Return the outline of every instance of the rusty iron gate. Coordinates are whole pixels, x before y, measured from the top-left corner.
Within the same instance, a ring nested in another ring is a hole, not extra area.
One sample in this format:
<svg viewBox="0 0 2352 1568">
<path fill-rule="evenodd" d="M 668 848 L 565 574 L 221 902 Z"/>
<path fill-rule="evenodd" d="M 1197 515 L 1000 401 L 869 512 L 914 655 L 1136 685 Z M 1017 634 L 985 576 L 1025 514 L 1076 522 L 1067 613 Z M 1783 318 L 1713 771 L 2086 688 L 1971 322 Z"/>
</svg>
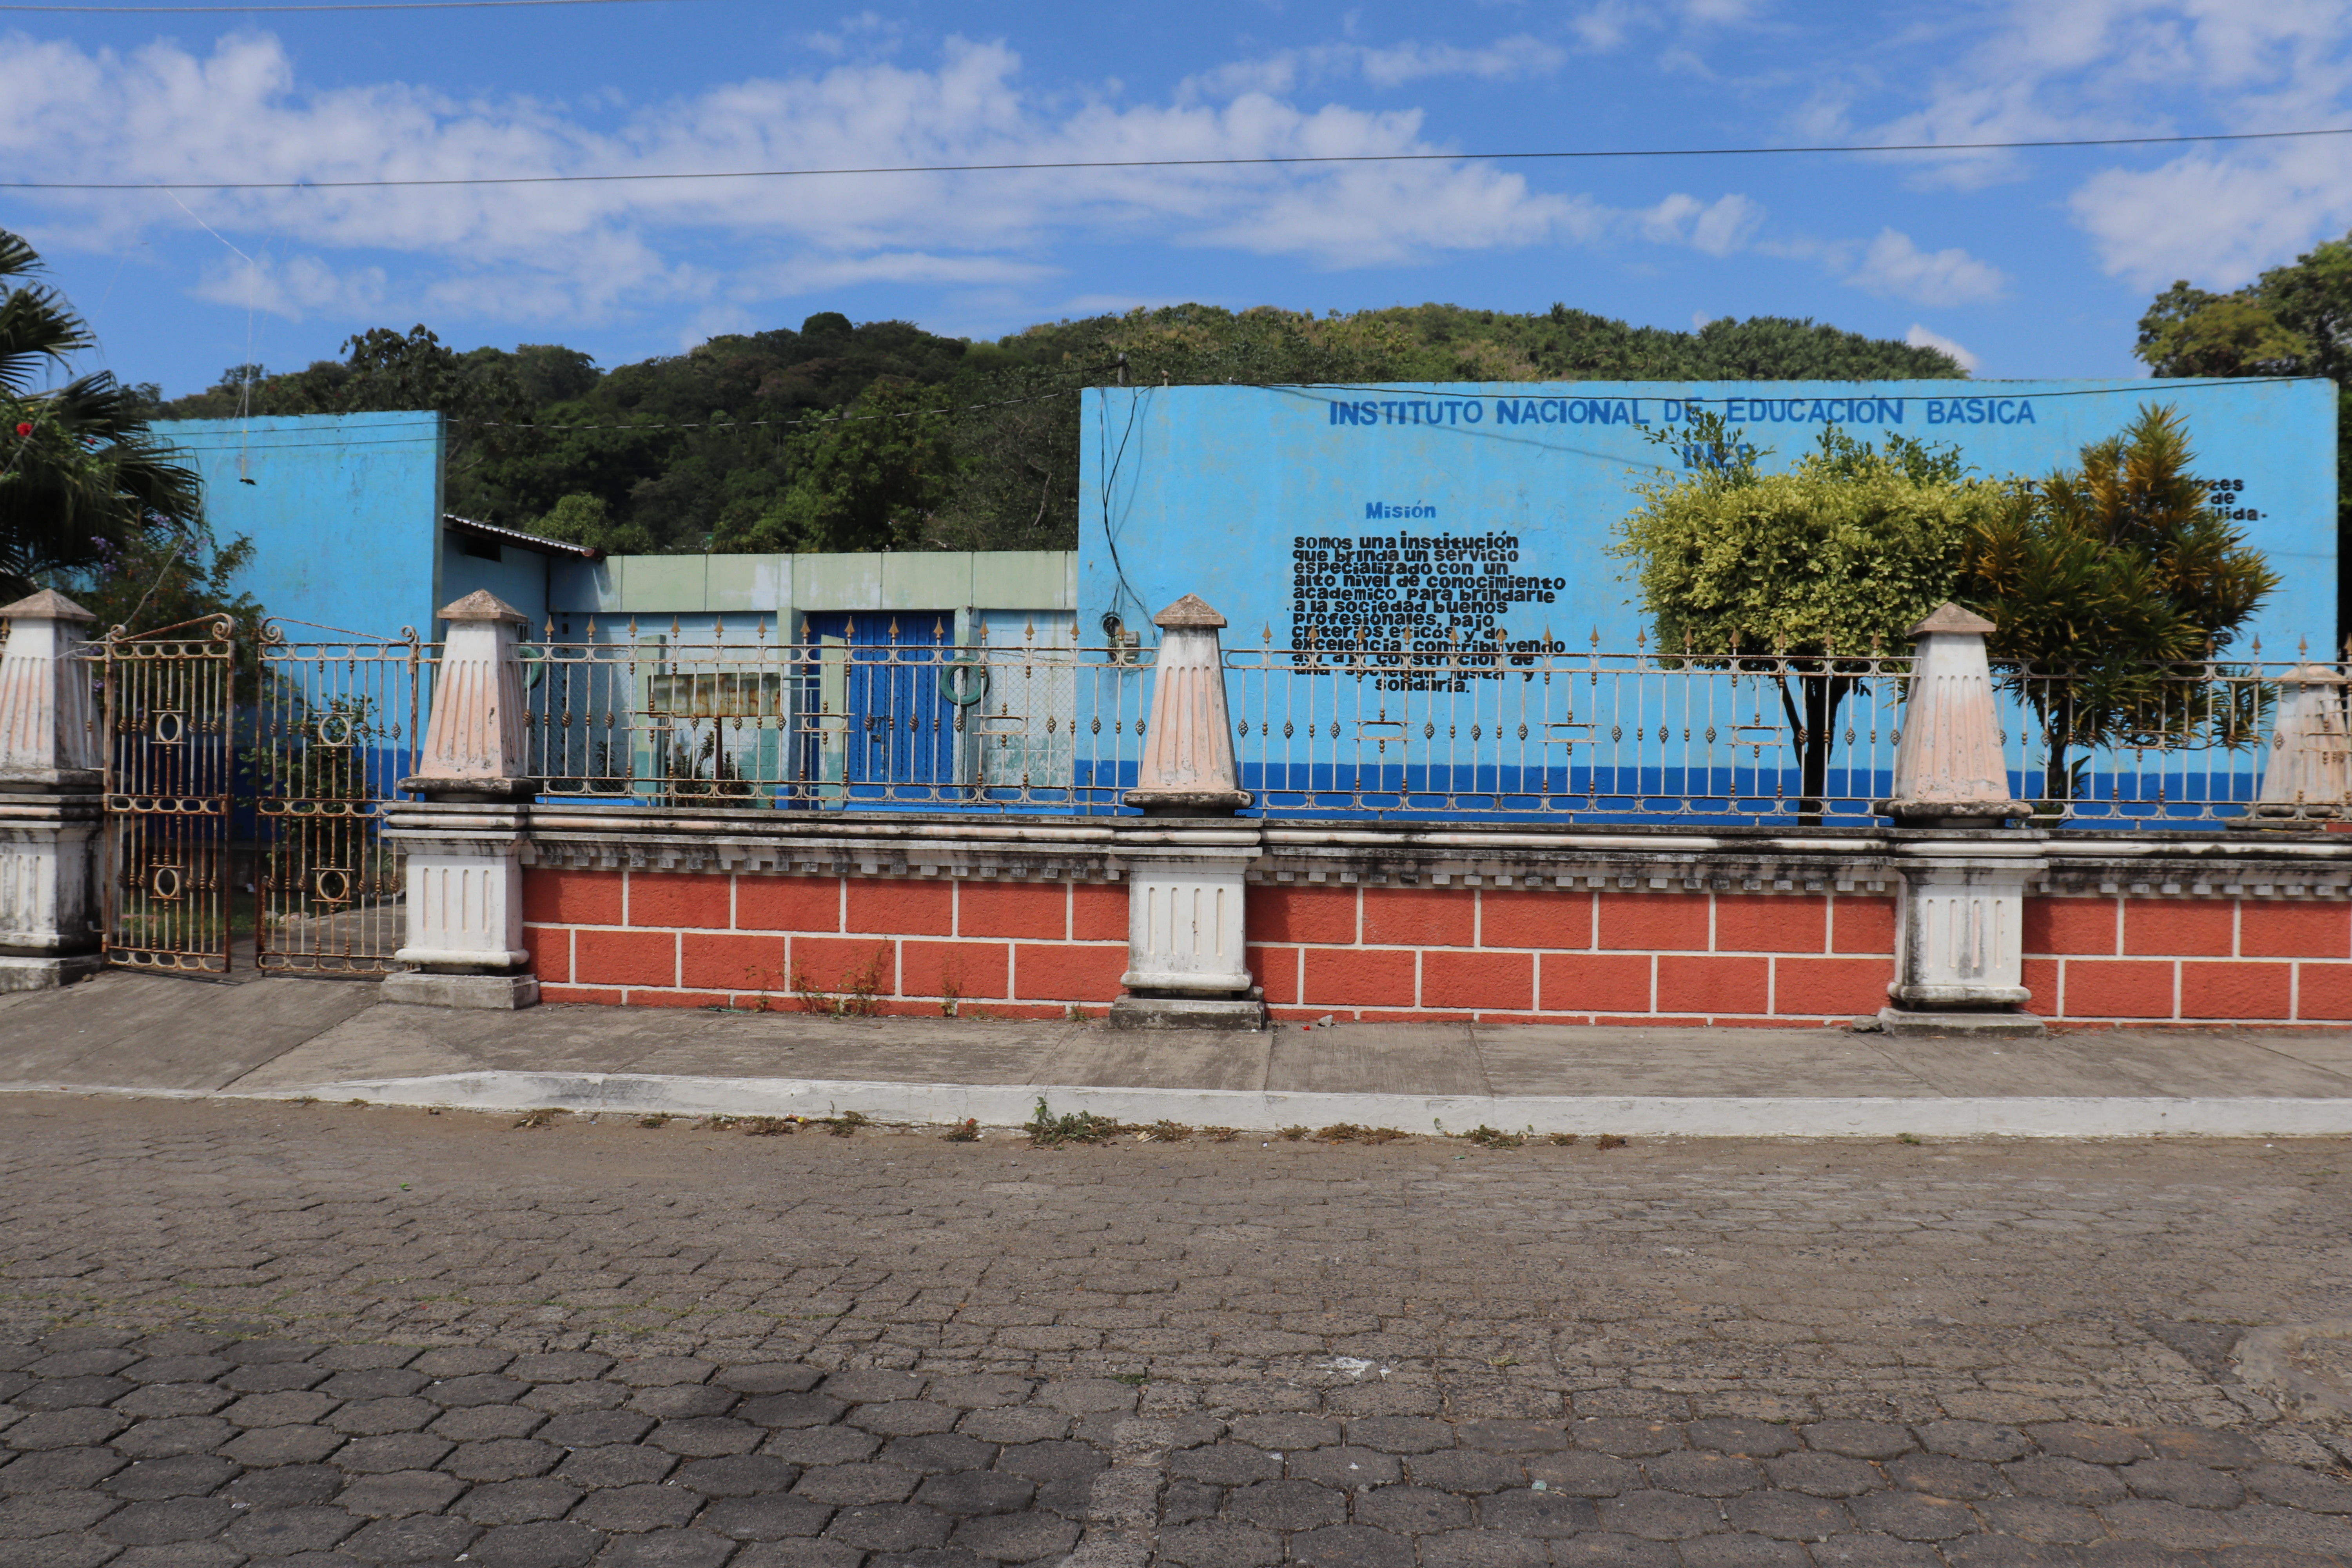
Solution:
<svg viewBox="0 0 2352 1568">
<path fill-rule="evenodd" d="M 360 974 L 389 972 L 404 938 L 404 869 L 397 848 L 381 835 L 383 815 L 415 764 L 426 650 L 412 628 L 391 639 L 276 619 L 245 637 L 223 616 L 132 637 L 110 636 L 96 646 L 104 664 L 109 770 L 106 797 L 110 860 L 104 916 L 107 962 L 128 967 L 219 973 L 245 962 L 262 971 Z"/>
</svg>

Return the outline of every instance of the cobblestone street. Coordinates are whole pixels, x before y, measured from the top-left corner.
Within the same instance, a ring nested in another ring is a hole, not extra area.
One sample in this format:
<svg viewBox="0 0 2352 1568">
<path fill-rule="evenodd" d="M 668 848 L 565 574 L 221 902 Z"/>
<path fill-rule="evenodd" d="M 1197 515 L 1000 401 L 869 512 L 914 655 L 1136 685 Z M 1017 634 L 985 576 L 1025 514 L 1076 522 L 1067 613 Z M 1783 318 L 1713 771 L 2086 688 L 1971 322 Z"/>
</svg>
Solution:
<svg viewBox="0 0 2352 1568">
<path fill-rule="evenodd" d="M 1036 1150 L 1010 1134 L 950 1144 L 932 1131 L 772 1134 L 609 1116 L 518 1128 L 514 1118 L 323 1105 L 17 1096 L 0 1104 L 0 1568 L 299 1563 L 656 1564 L 742 1568 L 981 1568 L 1024 1563 L 1531 1568 L 1545 1564 L 2311 1563 L 2352 1562 L 2352 1441 L 2238 1384 L 2229 1352 L 2242 1329 L 2346 1317 L 2352 1149 L 2342 1143 L 1645 1143 L 1491 1149 L 1427 1137 L 1373 1146 L 1257 1139 Z"/>
</svg>

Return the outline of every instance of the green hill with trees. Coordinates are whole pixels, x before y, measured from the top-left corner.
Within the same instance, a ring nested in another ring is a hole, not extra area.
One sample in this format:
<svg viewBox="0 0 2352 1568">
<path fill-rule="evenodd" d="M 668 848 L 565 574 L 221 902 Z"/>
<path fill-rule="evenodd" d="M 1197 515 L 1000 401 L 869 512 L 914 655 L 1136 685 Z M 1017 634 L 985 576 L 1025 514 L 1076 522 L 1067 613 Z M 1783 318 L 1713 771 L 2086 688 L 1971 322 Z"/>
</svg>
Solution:
<svg viewBox="0 0 2352 1568">
<path fill-rule="evenodd" d="M 285 374 L 233 366 L 212 389 L 157 407 L 159 419 L 436 408 L 451 417 L 448 505 L 461 514 L 624 552 L 1064 548 L 1077 538 L 1078 392 L 1088 385 L 1309 382 L 1948 378 L 1965 373 L 1944 353 L 1782 317 L 1715 321 L 1691 332 L 1633 326 L 1562 306 L 1526 315 L 1431 304 L 1342 315 L 1188 305 L 1042 324 L 992 342 L 937 336 L 904 321 L 854 322 L 822 311 L 792 329 L 718 337 L 688 352 L 601 371 L 583 353 L 547 344 L 457 353 L 421 325 L 405 334 L 380 328 L 347 341 L 345 357 Z"/>
</svg>

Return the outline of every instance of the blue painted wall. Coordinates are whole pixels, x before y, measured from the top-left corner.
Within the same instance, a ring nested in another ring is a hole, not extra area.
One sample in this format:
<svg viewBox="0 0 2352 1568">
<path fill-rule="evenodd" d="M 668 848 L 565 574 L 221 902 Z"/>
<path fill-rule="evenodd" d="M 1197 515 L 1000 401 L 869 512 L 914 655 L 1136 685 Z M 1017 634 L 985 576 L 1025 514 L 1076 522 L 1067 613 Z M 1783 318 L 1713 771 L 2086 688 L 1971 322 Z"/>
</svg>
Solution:
<svg viewBox="0 0 2352 1568">
<path fill-rule="evenodd" d="M 2114 434 L 2147 401 L 2175 404 L 2188 417 L 2200 478 L 2237 481 L 2230 505 L 2284 581 L 2253 624 L 2268 658 L 2290 657 L 2299 637 L 2325 649 L 2336 630 L 2336 392 L 2329 382 L 2137 382 L 1426 384 L 1377 388 L 1192 387 L 1091 390 L 1084 405 L 1079 599 L 1090 640 L 1105 610 L 1136 629 L 1184 592 L 1198 593 L 1234 624 L 1227 643 L 1289 645 L 1315 625 L 1328 642 L 1345 618 L 1295 555 L 1297 540 L 1507 535 L 1517 540 L 1511 575 L 1557 580 L 1498 617 L 1514 637 L 1553 634 L 1580 650 L 1596 628 L 1606 649 L 1631 651 L 1643 625 L 1623 563 L 1602 553 L 1616 523 L 1636 506 L 1631 485 L 1677 459 L 1643 437 L 1685 421 L 1695 406 L 1723 414 L 1786 468 L 1834 421 L 1864 439 L 1888 433 L 1955 445 L 1983 475 L 2039 474 L 2076 460 L 2081 446 Z M 1408 601 L 1419 591 L 1376 590 L 1376 600 Z"/>
<path fill-rule="evenodd" d="M 437 414 L 404 412 L 320 416 L 163 422 L 155 432 L 187 454 L 203 477 L 207 520 L 221 542 L 247 535 L 257 548 L 255 562 L 236 585 L 254 595 L 269 614 L 377 637 L 395 637 L 404 626 L 435 637 L 435 613 L 445 602 L 441 541 L 443 428 Z M 509 550 L 509 559 L 540 575 L 534 613 L 545 613 L 542 558 Z M 499 563 L 465 562 L 498 574 Z M 468 581 L 461 592 L 490 583 Z"/>
</svg>

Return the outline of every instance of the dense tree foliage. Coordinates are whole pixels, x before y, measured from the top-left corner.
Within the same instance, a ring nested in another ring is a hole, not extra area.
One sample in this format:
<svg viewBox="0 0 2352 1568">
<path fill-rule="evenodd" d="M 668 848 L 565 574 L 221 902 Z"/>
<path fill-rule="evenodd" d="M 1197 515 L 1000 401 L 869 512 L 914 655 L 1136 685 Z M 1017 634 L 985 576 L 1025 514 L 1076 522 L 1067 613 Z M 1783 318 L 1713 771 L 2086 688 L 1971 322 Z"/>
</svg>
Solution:
<svg viewBox="0 0 2352 1568">
<path fill-rule="evenodd" d="M 718 337 L 685 353 L 600 371 L 582 353 L 549 344 L 454 353 L 421 326 L 404 335 L 381 329 L 349 341 L 345 358 L 280 375 L 234 366 L 214 389 L 165 405 L 171 417 L 435 407 L 453 419 L 449 504 L 463 514 L 623 551 L 1066 548 L 1077 536 L 1078 391 L 1090 385 L 1365 381 L 1955 377 L 1962 371 L 1944 353 L 1784 318 L 1715 321 L 1693 333 L 1636 327 L 1559 306 L 1534 316 L 1431 305 L 1344 315 L 1189 306 L 1042 324 L 991 343 L 940 337 L 898 321 L 854 324 L 837 311 L 811 315 L 799 329 Z"/>
<path fill-rule="evenodd" d="M 66 579 L 156 536 L 190 536 L 200 522 L 201 504 L 197 476 L 149 432 L 143 399 L 102 371 L 79 375 L 45 389 L 37 384 L 47 374 L 64 370 L 94 342 L 85 324 L 58 292 L 33 279 L 41 263 L 28 242 L 0 229 L 0 600 L 16 599 L 43 585 L 67 585 Z"/>
</svg>

